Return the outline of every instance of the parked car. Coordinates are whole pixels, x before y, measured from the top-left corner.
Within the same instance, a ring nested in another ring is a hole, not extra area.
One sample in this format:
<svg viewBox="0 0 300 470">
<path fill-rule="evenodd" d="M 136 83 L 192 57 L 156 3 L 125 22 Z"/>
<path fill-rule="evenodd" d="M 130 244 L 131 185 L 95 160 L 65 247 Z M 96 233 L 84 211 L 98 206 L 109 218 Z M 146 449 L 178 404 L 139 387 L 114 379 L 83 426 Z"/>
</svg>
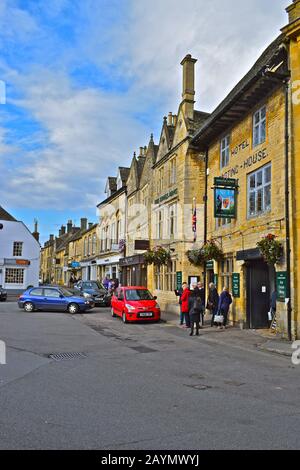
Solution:
<svg viewBox="0 0 300 470">
<path fill-rule="evenodd" d="M 0 301 L 6 301 L 7 299 L 7 293 L 1 286 L 0 288 Z"/>
<path fill-rule="evenodd" d="M 157 298 L 152 296 L 148 289 L 144 287 L 120 287 L 113 295 L 111 303 L 111 313 L 113 317 L 120 316 L 124 323 L 135 321 L 160 321 L 161 315 L 160 307 L 157 302 Z"/>
<path fill-rule="evenodd" d="M 23 309 L 27 312 L 31 312 L 35 310 L 56 311 L 65 311 L 74 314 L 87 311 L 94 307 L 95 305 L 92 299 L 87 299 L 79 296 L 75 296 L 73 293 L 66 289 L 61 287 L 45 286 L 47 287 L 36 287 L 28 289 L 19 297 L 18 304 L 19 308 Z"/>
<path fill-rule="evenodd" d="M 86 298 L 92 298 L 97 306 L 109 307 L 111 304 L 111 295 L 108 291 L 100 282 L 96 281 L 78 281 L 74 286 L 74 291 L 80 295 Z"/>
</svg>

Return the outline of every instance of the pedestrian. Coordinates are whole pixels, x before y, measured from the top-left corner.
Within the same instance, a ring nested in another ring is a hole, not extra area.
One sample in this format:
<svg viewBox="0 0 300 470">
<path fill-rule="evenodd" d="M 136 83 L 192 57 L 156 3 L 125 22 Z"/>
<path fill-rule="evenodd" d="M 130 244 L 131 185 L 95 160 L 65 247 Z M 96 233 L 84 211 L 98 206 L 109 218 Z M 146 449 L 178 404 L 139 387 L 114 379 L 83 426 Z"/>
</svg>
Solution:
<svg viewBox="0 0 300 470">
<path fill-rule="evenodd" d="M 106 275 L 103 280 L 102 283 L 106 290 L 107 289 L 108 291 L 109 287 L 110 279 L 109 275 Z"/>
<path fill-rule="evenodd" d="M 226 329 L 228 320 L 228 315 L 230 306 L 232 303 L 232 298 L 227 287 L 224 287 L 219 299 L 218 312 L 218 314 L 223 316 L 224 320 L 223 321 L 223 325 L 221 324 L 217 325 L 222 329 L 224 325 L 225 330 Z"/>
<path fill-rule="evenodd" d="M 211 321 L 211 327 L 215 326 L 214 325 L 214 318 L 217 313 L 218 309 L 219 301 L 219 295 L 217 291 L 216 287 L 214 283 L 210 283 L 209 286 L 209 291 L 208 295 L 207 308 L 210 312 L 212 316 Z"/>
<path fill-rule="evenodd" d="M 180 315 L 180 326 L 183 326 L 185 323 L 185 315 L 182 311 L 182 299 L 181 299 L 184 289 L 185 285 L 186 287 L 186 282 L 185 284 L 184 282 L 180 288 L 175 290 L 175 294 L 178 298 L 179 297 Z"/>
<path fill-rule="evenodd" d="M 119 286 L 119 279 L 117 278 L 115 278 L 114 283 L 114 287 L 116 290 Z"/>
<path fill-rule="evenodd" d="M 190 328 L 191 328 L 190 336 L 194 336 L 194 328 L 196 324 L 196 335 L 199 336 L 199 329 L 201 328 L 200 323 L 201 314 L 203 314 L 204 309 L 204 305 L 202 301 L 200 293 L 200 289 L 198 288 L 197 284 L 193 284 L 193 289 L 188 299 L 189 305 Z"/>
<path fill-rule="evenodd" d="M 181 296 L 181 311 L 185 318 L 186 328 L 190 328 L 189 306 L 189 297 L 191 293 L 187 283 L 183 283 L 183 292 Z"/>
<path fill-rule="evenodd" d="M 204 308 L 205 304 L 205 290 L 203 282 L 198 282 L 197 287 L 199 290 L 199 294 Z M 203 307 L 201 315 L 201 326 L 204 326 L 204 318 L 205 310 Z"/>
<path fill-rule="evenodd" d="M 271 322 L 273 321 L 276 314 L 277 306 L 277 293 L 275 289 L 272 293 L 270 300 L 270 314 L 269 321 Z"/>
</svg>

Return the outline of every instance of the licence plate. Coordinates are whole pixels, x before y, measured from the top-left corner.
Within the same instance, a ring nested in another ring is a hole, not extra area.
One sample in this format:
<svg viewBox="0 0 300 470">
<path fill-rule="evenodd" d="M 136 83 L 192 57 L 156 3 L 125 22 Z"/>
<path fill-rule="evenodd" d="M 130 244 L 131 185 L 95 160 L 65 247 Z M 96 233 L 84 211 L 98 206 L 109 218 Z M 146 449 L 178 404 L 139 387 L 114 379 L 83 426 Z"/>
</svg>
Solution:
<svg viewBox="0 0 300 470">
<path fill-rule="evenodd" d="M 153 317 L 153 313 L 151 312 L 143 312 L 138 315 L 141 317 Z"/>
</svg>

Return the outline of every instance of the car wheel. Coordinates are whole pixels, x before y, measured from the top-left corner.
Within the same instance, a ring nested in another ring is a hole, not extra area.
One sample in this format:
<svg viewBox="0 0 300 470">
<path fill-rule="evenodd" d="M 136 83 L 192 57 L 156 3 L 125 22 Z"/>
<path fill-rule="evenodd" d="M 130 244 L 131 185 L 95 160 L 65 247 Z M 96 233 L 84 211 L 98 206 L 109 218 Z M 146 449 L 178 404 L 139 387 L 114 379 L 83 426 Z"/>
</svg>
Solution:
<svg viewBox="0 0 300 470">
<path fill-rule="evenodd" d="M 26 302 L 24 305 L 24 310 L 27 312 L 33 312 L 34 310 L 34 304 L 31 302 Z"/>
<path fill-rule="evenodd" d="M 111 315 L 114 319 L 116 317 L 116 313 L 115 315 L 113 308 L 111 308 Z"/>
<path fill-rule="evenodd" d="M 123 311 L 122 318 L 124 324 L 128 323 L 127 316 L 126 318 L 126 313 L 124 312 Z"/>
<path fill-rule="evenodd" d="M 74 314 L 78 313 L 79 309 L 78 305 L 74 303 L 71 303 L 68 307 L 68 311 L 70 314 Z"/>
</svg>

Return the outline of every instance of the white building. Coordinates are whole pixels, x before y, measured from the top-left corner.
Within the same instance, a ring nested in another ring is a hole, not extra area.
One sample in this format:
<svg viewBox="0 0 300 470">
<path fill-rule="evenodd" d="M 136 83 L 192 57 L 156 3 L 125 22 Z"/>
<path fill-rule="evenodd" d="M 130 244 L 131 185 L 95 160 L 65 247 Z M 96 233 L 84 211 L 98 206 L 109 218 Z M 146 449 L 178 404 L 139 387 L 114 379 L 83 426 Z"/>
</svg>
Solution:
<svg viewBox="0 0 300 470">
<path fill-rule="evenodd" d="M 33 235 L 22 221 L 18 221 L 0 206 L 0 285 L 7 290 L 11 290 L 24 291 L 29 285 L 38 286 L 39 278 L 40 246 L 38 239 L 37 226 Z"/>
</svg>

